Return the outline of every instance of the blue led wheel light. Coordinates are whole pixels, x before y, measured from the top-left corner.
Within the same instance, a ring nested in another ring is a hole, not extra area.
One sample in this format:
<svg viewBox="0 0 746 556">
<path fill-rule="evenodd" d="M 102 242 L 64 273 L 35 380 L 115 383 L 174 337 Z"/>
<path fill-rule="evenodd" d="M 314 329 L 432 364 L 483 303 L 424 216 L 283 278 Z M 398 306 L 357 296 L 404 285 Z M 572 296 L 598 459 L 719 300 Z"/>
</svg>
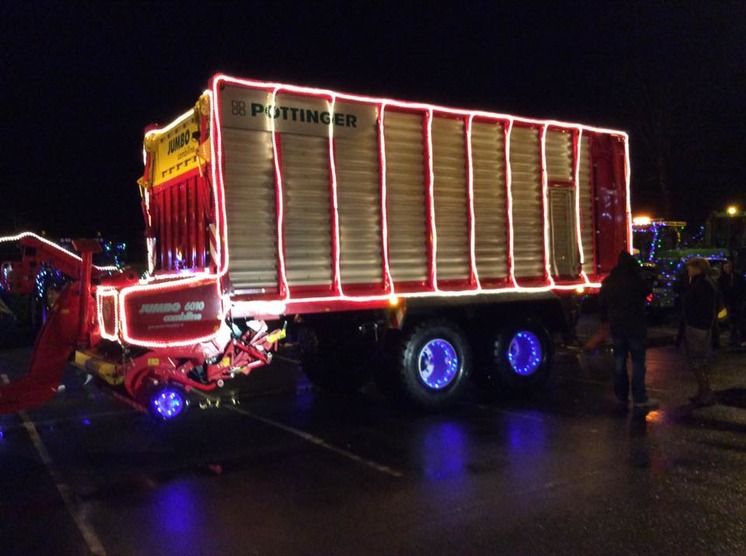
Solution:
<svg viewBox="0 0 746 556">
<path fill-rule="evenodd" d="M 531 332 L 525 331 L 520 331 L 515 334 L 510 343 L 507 352 L 507 358 L 513 371 L 518 374 L 524 376 L 532 375 L 538 369 L 542 362 L 543 358 L 543 352 L 541 343 L 537 335 Z"/>
<path fill-rule="evenodd" d="M 418 359 L 418 368 L 420 377 L 425 384 L 429 388 L 437 390 L 442 389 L 449 385 L 455 378 L 459 370 L 460 362 L 458 355 L 452 344 L 445 340 L 441 339 L 433 339 L 425 344 L 421 350 Z"/>
<path fill-rule="evenodd" d="M 186 401 L 182 392 L 174 389 L 165 389 L 158 392 L 151 401 L 152 407 L 156 414 L 166 420 L 172 419 L 180 415 L 184 410 L 186 406 Z"/>
</svg>

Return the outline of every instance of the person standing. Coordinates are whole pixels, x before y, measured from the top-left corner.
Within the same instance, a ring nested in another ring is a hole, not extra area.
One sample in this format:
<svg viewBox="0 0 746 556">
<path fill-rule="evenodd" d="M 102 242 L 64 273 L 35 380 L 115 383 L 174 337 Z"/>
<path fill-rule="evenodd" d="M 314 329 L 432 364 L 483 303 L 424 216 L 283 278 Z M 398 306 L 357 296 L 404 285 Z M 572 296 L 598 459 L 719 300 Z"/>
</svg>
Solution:
<svg viewBox="0 0 746 556">
<path fill-rule="evenodd" d="M 718 279 L 718 284 L 727 313 L 727 317 L 730 339 L 729 343 L 730 347 L 734 347 L 738 346 L 741 339 L 743 339 L 744 327 L 743 319 L 744 315 L 744 302 L 746 298 L 746 279 L 741 275 L 735 272 L 733 262 L 727 259 L 722 265 L 722 271 Z"/>
<path fill-rule="evenodd" d="M 684 345 L 690 368 L 694 374 L 698 385 L 698 392 L 689 399 L 697 406 L 709 406 L 716 403 L 716 398 L 710 387 L 709 373 L 708 368 L 712 352 L 711 335 L 714 322 L 716 318 L 717 293 L 707 276 L 710 266 L 706 258 L 694 257 L 687 261 L 687 271 L 689 279 L 689 284 L 683 296 L 682 301 L 684 328 Z"/>
<path fill-rule="evenodd" d="M 601 322 L 608 325 L 613 341 L 614 363 L 614 372 L 613 387 L 618 403 L 626 409 L 629 402 L 630 386 L 632 391 L 633 407 L 640 410 L 651 410 L 658 407 L 658 403 L 648 398 L 645 382 L 646 368 L 646 346 L 647 332 L 645 303 L 651 290 L 649 285 L 642 276 L 640 264 L 627 251 L 622 251 L 618 257 L 617 266 L 613 268 L 609 276 L 604 279 L 599 296 L 599 312 Z M 627 368 L 627 357 L 631 355 L 632 365 L 632 376 L 630 381 Z"/>
</svg>

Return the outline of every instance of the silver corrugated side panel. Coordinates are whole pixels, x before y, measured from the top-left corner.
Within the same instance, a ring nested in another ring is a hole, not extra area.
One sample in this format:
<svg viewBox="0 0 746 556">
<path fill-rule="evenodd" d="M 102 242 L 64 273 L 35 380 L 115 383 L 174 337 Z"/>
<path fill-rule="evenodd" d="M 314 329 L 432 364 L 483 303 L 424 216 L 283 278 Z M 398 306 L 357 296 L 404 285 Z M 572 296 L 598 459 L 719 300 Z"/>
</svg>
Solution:
<svg viewBox="0 0 746 556">
<path fill-rule="evenodd" d="M 436 259 L 438 280 L 468 280 L 470 275 L 470 259 L 468 209 L 468 187 L 466 171 L 466 151 L 464 129 L 464 123 L 462 119 L 435 117 L 432 123 L 432 134 L 435 222 L 437 237 L 437 246 Z"/>
<path fill-rule="evenodd" d="M 581 137 L 580 152 L 579 187 L 580 214 L 581 220 L 581 242 L 584 254 L 584 258 L 583 271 L 589 274 L 594 273 L 594 246 L 593 210 L 594 202 L 591 182 L 590 161 L 590 139 L 586 136 Z"/>
<path fill-rule="evenodd" d="M 272 147 L 269 134 L 264 132 L 224 128 L 223 132 L 225 171 L 225 194 L 231 281 L 236 289 L 252 289 L 277 286 L 276 199 Z"/>
<path fill-rule="evenodd" d="M 578 257 L 574 215 L 575 211 L 574 190 L 569 188 L 562 188 L 556 187 L 549 190 L 550 239 L 551 243 L 550 256 L 550 267 L 553 276 L 575 276 L 577 272 L 577 265 Z"/>
<path fill-rule="evenodd" d="M 552 187 L 553 183 L 558 183 L 569 186 L 573 184 L 573 134 L 564 130 L 548 129 L 546 137 L 545 150 L 548 182 L 550 187 L 549 195 L 551 244 L 550 255 L 550 263 L 553 276 L 576 276 L 578 255 L 576 235 L 575 208 L 575 197 L 574 188 Z"/>
<path fill-rule="evenodd" d="M 514 253 L 515 273 L 516 277 L 540 277 L 544 274 L 543 261 L 543 236 L 544 226 L 542 211 L 539 130 L 514 125 L 511 133 L 510 158 L 512 177 L 512 193 L 513 205 Z"/>
<path fill-rule="evenodd" d="M 384 118 L 384 129 L 386 156 L 386 172 L 389 256 L 391 275 L 394 282 L 409 281 L 424 281 L 428 276 L 426 206 L 424 178 L 424 168 L 422 115 L 399 113 L 392 110 L 386 110 Z"/>
<path fill-rule="evenodd" d="M 481 280 L 506 278 L 508 274 L 507 257 L 508 243 L 507 236 L 506 207 L 505 151 L 504 130 L 503 124 L 473 123 L 471 136 L 472 140 L 472 155 L 476 248 L 476 259 L 477 271 Z"/>
<path fill-rule="evenodd" d="M 365 283 L 381 283 L 383 278 L 379 157 L 377 127 L 371 127 L 353 136 L 335 139 L 335 158 L 340 230 L 340 267 L 342 284 Z"/>
<path fill-rule="evenodd" d="M 285 260 L 288 286 L 315 285 L 332 285 L 332 255 L 329 160 L 329 142 L 326 137 L 286 134 L 282 135 L 281 149 L 283 177 Z"/>
<path fill-rule="evenodd" d="M 557 182 L 571 183 L 573 180 L 573 138 L 571 133 L 554 129 L 549 129 L 546 135 L 545 152 L 547 168 L 548 183 Z"/>
</svg>

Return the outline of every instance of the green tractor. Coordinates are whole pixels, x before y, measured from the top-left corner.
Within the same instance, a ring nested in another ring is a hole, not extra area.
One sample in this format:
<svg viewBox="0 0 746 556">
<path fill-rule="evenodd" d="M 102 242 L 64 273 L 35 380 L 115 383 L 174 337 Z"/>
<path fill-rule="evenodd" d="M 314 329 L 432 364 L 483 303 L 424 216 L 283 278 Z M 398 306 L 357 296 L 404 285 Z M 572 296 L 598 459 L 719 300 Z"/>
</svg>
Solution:
<svg viewBox="0 0 746 556">
<path fill-rule="evenodd" d="M 680 295 L 686 282 L 686 261 L 693 257 L 702 257 L 709 261 L 715 272 L 718 272 L 722 264 L 731 254 L 728 248 L 709 246 L 696 238 L 688 238 L 685 231 L 687 222 L 640 217 L 633 219 L 633 242 L 635 255 L 643 267 L 643 271 L 652 281 L 652 294 L 649 300 L 649 309 L 651 314 L 660 315 L 678 308 Z"/>
</svg>

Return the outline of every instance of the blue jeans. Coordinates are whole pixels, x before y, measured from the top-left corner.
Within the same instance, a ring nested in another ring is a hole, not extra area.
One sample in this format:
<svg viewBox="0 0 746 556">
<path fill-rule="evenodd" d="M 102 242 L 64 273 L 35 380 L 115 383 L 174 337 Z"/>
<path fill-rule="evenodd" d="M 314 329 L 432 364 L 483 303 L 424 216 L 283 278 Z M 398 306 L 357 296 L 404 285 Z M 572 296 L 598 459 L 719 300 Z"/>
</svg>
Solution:
<svg viewBox="0 0 746 556">
<path fill-rule="evenodd" d="M 618 400 L 624 402 L 628 401 L 630 386 L 630 381 L 627 370 L 627 357 L 631 354 L 632 364 L 632 373 L 631 384 L 633 403 L 642 403 L 648 400 L 645 385 L 646 337 L 639 337 L 623 335 L 615 335 L 613 339 L 614 361 L 614 392 Z"/>
</svg>

